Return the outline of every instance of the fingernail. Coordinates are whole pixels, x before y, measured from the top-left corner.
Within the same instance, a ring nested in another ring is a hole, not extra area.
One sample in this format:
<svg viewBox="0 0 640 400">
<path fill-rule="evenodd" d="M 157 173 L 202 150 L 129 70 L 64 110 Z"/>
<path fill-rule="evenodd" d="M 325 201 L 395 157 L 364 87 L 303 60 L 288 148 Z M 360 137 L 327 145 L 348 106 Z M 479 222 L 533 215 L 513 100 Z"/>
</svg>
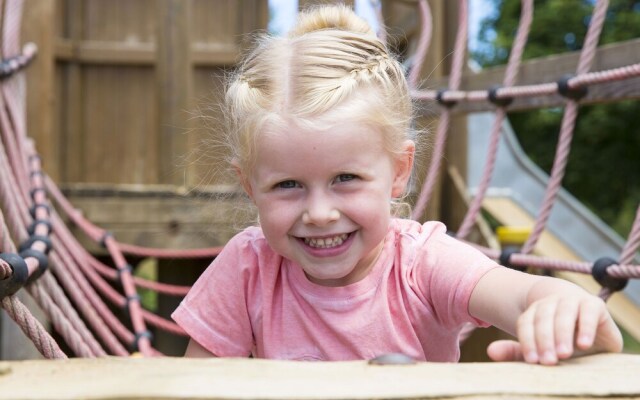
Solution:
<svg viewBox="0 0 640 400">
<path fill-rule="evenodd" d="M 568 355 L 571 353 L 571 349 L 566 345 L 564 344 L 562 344 L 557 347 L 557 353 L 560 355 Z"/>
<path fill-rule="evenodd" d="M 549 351 L 545 351 L 543 354 L 543 358 L 542 359 L 544 363 L 551 364 L 552 364 L 558 361 L 557 360 L 556 356 L 553 352 Z"/>
<path fill-rule="evenodd" d="M 591 337 L 587 335 L 585 335 L 579 337 L 578 342 L 581 346 L 586 347 L 590 346 L 592 341 Z"/>
<path fill-rule="evenodd" d="M 538 361 L 538 356 L 536 352 L 532 351 L 530 353 L 529 351 L 525 357 L 526 361 L 532 363 L 537 363 Z"/>
</svg>

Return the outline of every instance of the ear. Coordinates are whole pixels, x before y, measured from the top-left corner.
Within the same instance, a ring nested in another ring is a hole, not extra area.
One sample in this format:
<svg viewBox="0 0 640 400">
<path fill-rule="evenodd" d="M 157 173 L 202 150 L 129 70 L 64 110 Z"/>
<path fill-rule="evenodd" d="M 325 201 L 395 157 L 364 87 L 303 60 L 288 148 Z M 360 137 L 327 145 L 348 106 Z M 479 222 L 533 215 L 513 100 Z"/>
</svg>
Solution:
<svg viewBox="0 0 640 400">
<path fill-rule="evenodd" d="M 252 188 L 248 177 L 239 164 L 236 160 L 232 160 L 231 164 L 235 171 L 242 186 L 244 190 L 253 202 Z"/>
<path fill-rule="evenodd" d="M 415 142 L 408 140 L 403 143 L 403 152 L 394 161 L 394 165 L 395 173 L 392 185 L 392 198 L 401 198 L 404 193 L 412 171 L 415 153 Z"/>
</svg>

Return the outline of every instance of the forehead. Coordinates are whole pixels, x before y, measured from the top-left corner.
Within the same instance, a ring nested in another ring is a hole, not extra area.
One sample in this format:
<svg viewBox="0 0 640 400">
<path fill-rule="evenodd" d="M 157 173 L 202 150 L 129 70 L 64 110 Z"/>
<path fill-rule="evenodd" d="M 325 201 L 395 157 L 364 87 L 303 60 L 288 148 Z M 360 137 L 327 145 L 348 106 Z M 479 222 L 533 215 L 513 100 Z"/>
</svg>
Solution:
<svg viewBox="0 0 640 400">
<path fill-rule="evenodd" d="M 363 166 L 390 156 L 384 147 L 382 134 L 370 126 L 360 123 L 347 122 L 331 124 L 325 127 L 311 126 L 302 126 L 296 123 L 288 123 L 269 126 L 258 135 L 256 143 L 256 169 L 266 166 L 270 166 L 277 169 L 293 169 L 297 166 L 311 166 L 316 167 L 327 166 L 338 168 L 358 165 Z"/>
<path fill-rule="evenodd" d="M 295 147 L 298 152 L 317 151 L 330 151 L 334 149 L 341 149 L 347 147 L 370 151 L 383 150 L 383 137 L 380 131 L 367 124 L 352 121 L 336 122 L 317 121 L 305 122 L 285 121 L 282 123 L 266 125 L 257 138 L 258 153 L 262 149 L 268 149 L 275 152 L 279 148 L 288 148 Z"/>
</svg>

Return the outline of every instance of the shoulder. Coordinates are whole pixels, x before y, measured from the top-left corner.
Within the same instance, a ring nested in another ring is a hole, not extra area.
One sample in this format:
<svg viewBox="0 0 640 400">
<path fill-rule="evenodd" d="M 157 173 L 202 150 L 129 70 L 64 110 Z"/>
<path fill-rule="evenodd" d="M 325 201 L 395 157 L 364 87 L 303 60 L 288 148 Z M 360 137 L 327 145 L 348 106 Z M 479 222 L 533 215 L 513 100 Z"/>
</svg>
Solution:
<svg viewBox="0 0 640 400">
<path fill-rule="evenodd" d="M 428 221 L 422 224 L 416 221 L 403 219 L 393 219 L 392 227 L 396 232 L 397 241 L 396 245 L 405 257 L 429 265 L 448 265 L 452 263 L 462 263 L 469 267 L 480 264 L 491 265 L 495 263 L 472 246 L 449 235 L 446 226 L 440 221 Z"/>
<path fill-rule="evenodd" d="M 420 223 L 416 221 L 408 219 L 392 219 L 391 229 L 394 230 L 398 239 L 399 245 L 423 246 L 434 241 L 448 241 L 447 228 L 442 222 L 436 221 L 428 221 L 424 223 Z"/>
</svg>

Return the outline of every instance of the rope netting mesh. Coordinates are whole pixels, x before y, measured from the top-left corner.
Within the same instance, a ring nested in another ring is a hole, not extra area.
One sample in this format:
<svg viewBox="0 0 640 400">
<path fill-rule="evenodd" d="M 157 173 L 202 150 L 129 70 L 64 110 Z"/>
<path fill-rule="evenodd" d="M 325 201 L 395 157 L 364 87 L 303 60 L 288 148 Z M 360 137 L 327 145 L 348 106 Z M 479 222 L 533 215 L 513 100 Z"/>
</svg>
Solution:
<svg viewBox="0 0 640 400">
<path fill-rule="evenodd" d="M 0 292 L 2 306 L 45 358 L 67 358 L 58 343 L 16 296 L 22 287 L 42 310 L 53 328 L 76 357 L 125 356 L 137 351 L 146 356 L 162 355 L 153 345 L 149 326 L 178 335 L 186 335 L 177 324 L 142 307 L 138 290 L 142 288 L 173 296 L 184 296 L 190 287 L 153 281 L 133 276 L 133 267 L 124 256 L 180 259 L 195 258 L 212 259 L 222 248 L 175 250 L 147 248 L 118 242 L 112 234 L 90 222 L 69 201 L 57 185 L 42 171 L 40 159 L 26 132 L 26 114 L 25 77 L 21 71 L 35 56 L 35 45 L 28 44 L 20 48 L 19 35 L 23 1 L 7 0 L 4 4 L 2 39 L 3 61 L 0 70 Z M 564 176 L 579 104 L 581 89 L 593 84 L 622 80 L 640 76 L 640 63 L 606 71 L 590 72 L 608 5 L 606 0 L 596 2 L 575 75 L 562 81 L 525 86 L 515 86 L 533 16 L 533 0 L 522 0 L 520 22 L 501 86 L 481 91 L 464 91 L 460 89 L 464 67 L 468 28 L 468 0 L 458 0 L 458 24 L 447 90 L 434 91 L 417 89 L 421 66 L 430 44 L 432 21 L 428 0 L 419 0 L 416 8 L 422 20 L 422 27 L 408 79 L 415 100 L 436 101 L 442 106 L 430 164 L 414 208 L 413 219 L 422 218 L 441 173 L 444 151 L 455 104 L 467 101 L 491 101 L 496 107 L 485 165 L 478 189 L 456 234 L 461 241 L 467 237 L 478 219 L 495 168 L 501 130 L 510 101 L 517 97 L 543 96 L 560 93 L 567 98 L 551 176 L 531 234 L 520 251 L 506 255 L 502 251 L 473 244 L 488 256 L 512 267 L 527 267 L 578 272 L 593 275 L 603 288 L 600 294 L 604 299 L 623 287 L 629 278 L 640 278 L 640 266 L 631 264 L 640 244 L 640 208 L 618 260 L 599 260 L 595 263 L 552 259 L 531 254 L 545 229 Z M 114 267 L 105 264 L 84 248 L 65 223 L 64 217 L 107 251 Z M 114 313 L 113 308 L 124 310 L 125 318 Z"/>
</svg>

